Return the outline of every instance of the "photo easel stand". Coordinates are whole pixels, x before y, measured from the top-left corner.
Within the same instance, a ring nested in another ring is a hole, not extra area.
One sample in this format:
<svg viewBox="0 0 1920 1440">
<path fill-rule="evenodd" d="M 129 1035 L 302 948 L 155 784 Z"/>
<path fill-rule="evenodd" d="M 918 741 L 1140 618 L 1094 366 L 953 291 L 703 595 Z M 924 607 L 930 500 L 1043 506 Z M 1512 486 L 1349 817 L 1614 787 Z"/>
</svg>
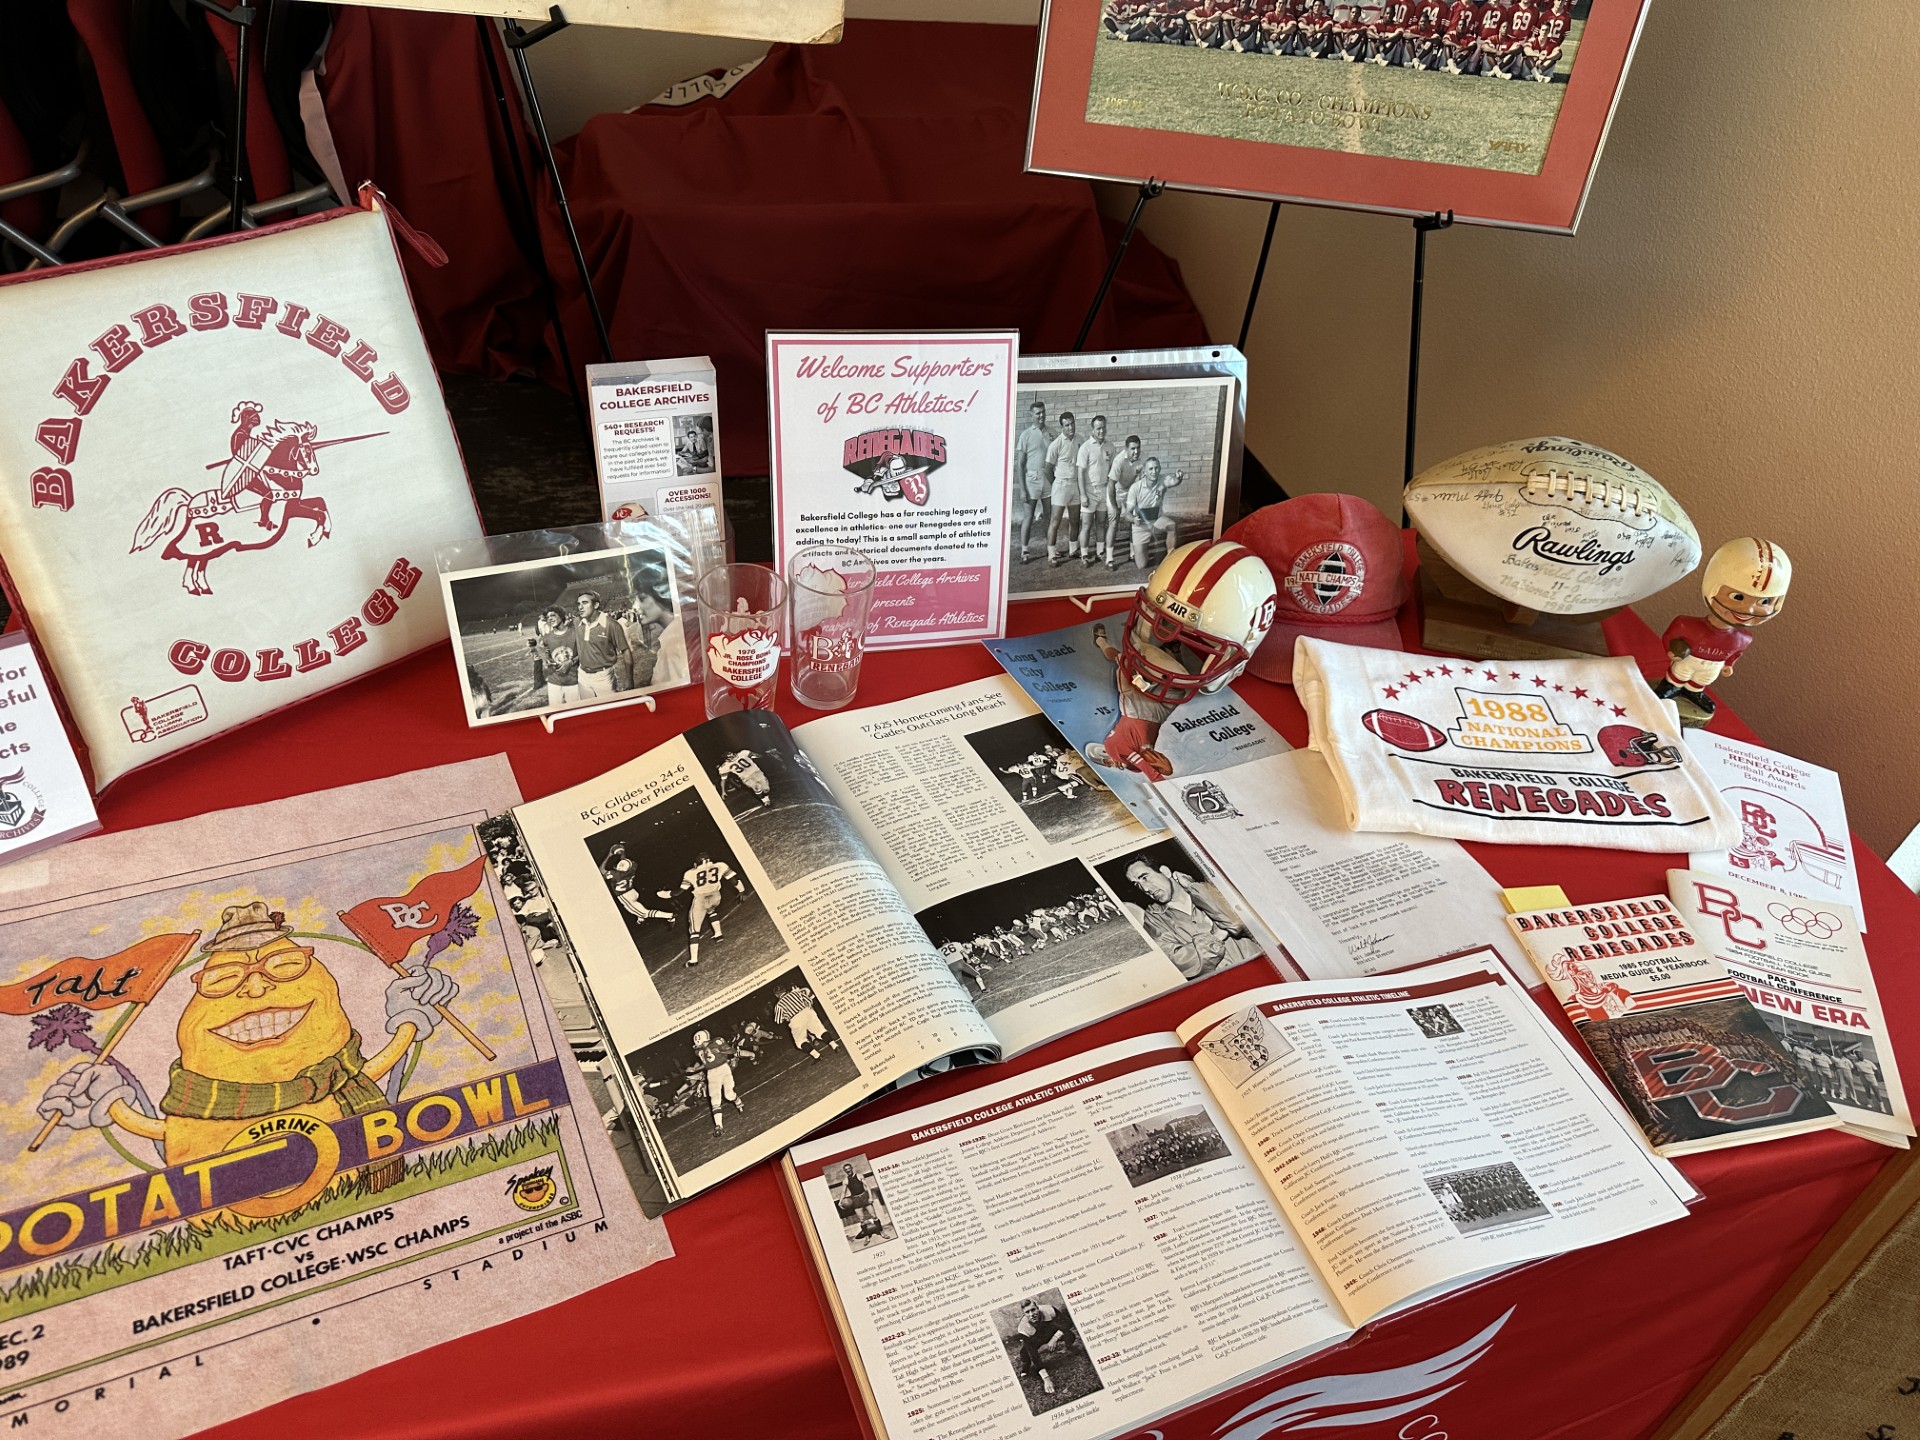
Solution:
<svg viewBox="0 0 1920 1440">
<path fill-rule="evenodd" d="M 556 722 L 576 717 L 591 715 L 635 705 L 643 705 L 650 711 L 657 711 L 655 696 L 650 693 L 613 699 L 599 705 L 578 707 L 544 714 L 538 717 L 549 736 L 554 733 Z"/>
<path fill-rule="evenodd" d="M 1072 347 L 1074 353 L 1082 351 L 1140 221 L 1147 202 L 1164 192 L 1165 185 L 1156 178 L 1150 178 L 1140 185 L 1133 209 L 1118 241 Z"/>
<path fill-rule="evenodd" d="M 237 235 L 243 227 L 246 166 L 248 104 L 248 80 L 251 30 L 258 14 L 254 4 L 242 2 L 229 8 L 213 0 L 190 0 L 196 6 L 236 27 L 236 62 L 234 66 L 235 115 L 231 139 L 233 154 L 229 208 L 229 230 Z"/>
<path fill-rule="evenodd" d="M 1450 227 L 1454 222 L 1454 211 L 1416 217 L 1413 222 L 1415 237 L 1411 294 L 1405 441 L 1403 465 L 1403 488 L 1412 481 L 1414 473 L 1422 335 L 1427 237 L 1431 232 Z M 1405 529 L 1407 517 L 1403 502 L 1401 525 Z"/>
<path fill-rule="evenodd" d="M 614 359 L 608 328 L 577 232 L 566 191 L 555 161 L 553 147 L 525 52 L 534 45 L 569 26 L 559 4 L 550 5 L 548 21 L 527 32 L 514 19 L 501 20 L 503 39 L 512 60 L 553 189 L 569 246 L 601 349 L 603 360 L 610 362 Z"/>
</svg>

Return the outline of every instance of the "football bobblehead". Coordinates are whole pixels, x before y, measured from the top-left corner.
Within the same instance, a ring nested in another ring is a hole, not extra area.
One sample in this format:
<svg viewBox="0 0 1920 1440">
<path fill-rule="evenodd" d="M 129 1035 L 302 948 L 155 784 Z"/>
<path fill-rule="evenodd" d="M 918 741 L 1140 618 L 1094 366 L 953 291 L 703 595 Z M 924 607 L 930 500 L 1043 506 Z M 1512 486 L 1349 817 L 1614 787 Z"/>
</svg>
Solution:
<svg viewBox="0 0 1920 1440">
<path fill-rule="evenodd" d="M 1793 576 L 1790 559 L 1780 547 L 1760 538 L 1742 537 L 1722 544 L 1702 570 L 1702 595 L 1708 609 L 1706 617 L 1678 616 L 1662 636 L 1670 658 L 1666 676 L 1654 685 L 1655 694 L 1678 701 L 1683 725 L 1702 726 L 1715 714 L 1716 705 L 1705 689 L 1730 672 L 1753 639 L 1751 631 L 1771 619 L 1782 607 Z"/>
</svg>

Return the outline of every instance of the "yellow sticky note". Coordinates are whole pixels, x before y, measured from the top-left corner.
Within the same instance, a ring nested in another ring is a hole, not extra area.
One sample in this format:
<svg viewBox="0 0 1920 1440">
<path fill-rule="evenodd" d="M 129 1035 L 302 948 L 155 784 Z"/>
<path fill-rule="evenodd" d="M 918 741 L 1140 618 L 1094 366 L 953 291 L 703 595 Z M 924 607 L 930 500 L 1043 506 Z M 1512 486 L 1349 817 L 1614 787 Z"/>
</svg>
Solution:
<svg viewBox="0 0 1920 1440">
<path fill-rule="evenodd" d="M 1567 907 L 1571 903 L 1562 888 L 1556 885 L 1508 887 L 1501 892 L 1503 904 L 1508 913 L 1513 913 Z"/>
</svg>

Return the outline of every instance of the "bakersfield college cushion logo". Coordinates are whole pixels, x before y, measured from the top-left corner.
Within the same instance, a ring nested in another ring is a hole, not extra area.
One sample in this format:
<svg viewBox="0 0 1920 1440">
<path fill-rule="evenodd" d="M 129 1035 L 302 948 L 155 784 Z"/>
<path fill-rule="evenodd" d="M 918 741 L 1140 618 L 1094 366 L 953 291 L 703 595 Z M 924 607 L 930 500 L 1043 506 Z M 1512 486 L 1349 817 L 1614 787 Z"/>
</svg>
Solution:
<svg viewBox="0 0 1920 1440">
<path fill-rule="evenodd" d="M 1358 548 L 1346 542 L 1326 541 L 1309 546 L 1297 555 L 1283 583 L 1287 592 L 1301 608 L 1313 614 L 1330 615 L 1342 611 L 1360 595 L 1366 579 L 1366 564 Z"/>
<path fill-rule="evenodd" d="M 857 494 L 869 495 L 878 490 L 884 502 L 902 499 L 915 506 L 926 506 L 930 497 L 929 475 L 948 461 L 945 438 L 930 432 L 910 429 L 890 429 L 864 432 L 846 440 L 843 445 L 843 468 L 862 479 L 854 488 Z"/>
</svg>

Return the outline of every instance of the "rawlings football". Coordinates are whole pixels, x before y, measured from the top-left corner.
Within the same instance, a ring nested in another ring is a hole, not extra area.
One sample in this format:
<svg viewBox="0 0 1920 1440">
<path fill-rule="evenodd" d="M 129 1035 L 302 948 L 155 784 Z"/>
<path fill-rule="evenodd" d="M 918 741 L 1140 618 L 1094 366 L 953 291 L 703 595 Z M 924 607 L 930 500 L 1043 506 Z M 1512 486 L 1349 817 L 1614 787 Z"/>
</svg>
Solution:
<svg viewBox="0 0 1920 1440">
<path fill-rule="evenodd" d="M 1429 751 L 1447 743 L 1446 734 L 1424 719 L 1405 713 L 1375 708 L 1362 716 L 1362 725 L 1382 740 L 1399 749 L 1415 752 Z"/>
<path fill-rule="evenodd" d="M 1459 455 L 1423 471 L 1406 489 L 1405 506 L 1414 528 L 1442 559 L 1481 588 L 1512 604 L 1551 614 L 1586 615 L 1634 603 L 1682 579 L 1698 566 L 1702 548 L 1692 522 L 1664 486 L 1634 464 L 1604 449 L 1560 436 L 1496 444 Z"/>
</svg>

